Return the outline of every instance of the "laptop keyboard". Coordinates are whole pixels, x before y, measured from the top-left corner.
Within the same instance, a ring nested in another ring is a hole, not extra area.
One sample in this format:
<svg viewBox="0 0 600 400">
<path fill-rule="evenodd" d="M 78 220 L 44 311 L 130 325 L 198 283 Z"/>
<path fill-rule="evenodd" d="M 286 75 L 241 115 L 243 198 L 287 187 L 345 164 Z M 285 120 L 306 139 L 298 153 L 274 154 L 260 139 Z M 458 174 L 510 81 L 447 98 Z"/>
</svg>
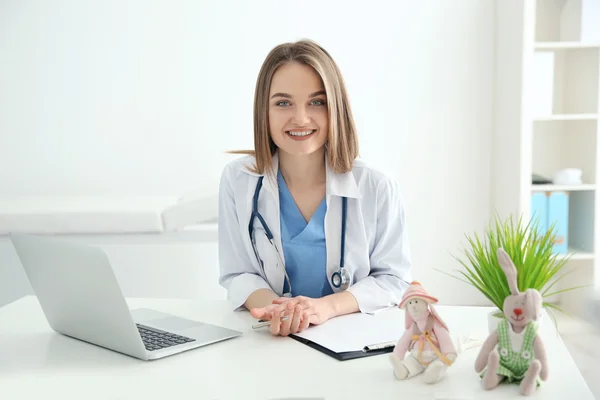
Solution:
<svg viewBox="0 0 600 400">
<path fill-rule="evenodd" d="M 141 337 L 145 346 L 148 351 L 154 351 L 169 347 L 175 346 L 177 345 L 195 341 L 194 339 L 149 327 L 141 324 L 136 324 Z"/>
</svg>

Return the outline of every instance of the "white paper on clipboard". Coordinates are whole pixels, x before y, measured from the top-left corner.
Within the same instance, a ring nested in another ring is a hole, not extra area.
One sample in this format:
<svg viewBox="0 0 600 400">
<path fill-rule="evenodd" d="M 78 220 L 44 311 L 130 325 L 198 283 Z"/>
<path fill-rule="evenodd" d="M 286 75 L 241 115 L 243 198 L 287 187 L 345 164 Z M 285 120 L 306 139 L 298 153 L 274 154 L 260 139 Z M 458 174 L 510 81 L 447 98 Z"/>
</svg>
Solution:
<svg viewBox="0 0 600 400">
<path fill-rule="evenodd" d="M 312 326 L 295 336 L 309 340 L 337 353 L 353 351 L 362 351 L 365 346 L 389 342 L 397 342 L 404 332 L 404 311 L 392 306 L 373 315 L 361 313 L 350 314 L 336 317 L 321 325 Z"/>
</svg>

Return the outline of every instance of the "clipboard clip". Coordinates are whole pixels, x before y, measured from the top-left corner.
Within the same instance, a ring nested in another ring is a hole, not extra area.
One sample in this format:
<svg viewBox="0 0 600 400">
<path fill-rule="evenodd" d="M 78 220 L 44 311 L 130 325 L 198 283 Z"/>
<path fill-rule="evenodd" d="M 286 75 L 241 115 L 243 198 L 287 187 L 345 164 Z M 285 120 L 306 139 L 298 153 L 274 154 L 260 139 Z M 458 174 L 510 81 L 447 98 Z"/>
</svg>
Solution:
<svg viewBox="0 0 600 400">
<path fill-rule="evenodd" d="M 376 344 L 366 346 L 361 350 L 365 353 L 372 351 L 380 350 L 395 347 L 397 341 L 389 341 L 391 342 L 387 342 Z"/>
</svg>

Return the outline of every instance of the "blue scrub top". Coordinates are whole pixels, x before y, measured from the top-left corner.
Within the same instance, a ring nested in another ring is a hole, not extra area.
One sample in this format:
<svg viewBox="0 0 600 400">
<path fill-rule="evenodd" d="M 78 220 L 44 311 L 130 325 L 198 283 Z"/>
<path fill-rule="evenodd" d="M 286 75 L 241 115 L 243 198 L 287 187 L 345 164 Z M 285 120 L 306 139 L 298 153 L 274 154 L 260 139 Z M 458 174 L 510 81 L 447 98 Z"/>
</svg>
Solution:
<svg viewBox="0 0 600 400">
<path fill-rule="evenodd" d="M 325 198 L 320 204 L 309 222 L 307 223 L 297 206 L 280 172 L 278 172 L 278 181 L 280 205 L 282 243 L 286 268 L 292 287 L 292 296 L 305 296 L 315 298 L 319 298 L 333 293 L 326 272 L 326 249 L 324 219 L 327 208 Z M 284 293 L 287 293 L 289 289 L 286 281 L 284 281 Z"/>
</svg>

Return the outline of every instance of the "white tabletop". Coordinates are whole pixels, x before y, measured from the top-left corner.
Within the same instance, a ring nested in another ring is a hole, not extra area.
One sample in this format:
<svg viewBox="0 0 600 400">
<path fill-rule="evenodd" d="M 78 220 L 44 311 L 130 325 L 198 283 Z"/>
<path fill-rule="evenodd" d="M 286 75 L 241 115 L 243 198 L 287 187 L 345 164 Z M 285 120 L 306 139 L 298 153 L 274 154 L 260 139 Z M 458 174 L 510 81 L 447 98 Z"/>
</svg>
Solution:
<svg viewBox="0 0 600 400">
<path fill-rule="evenodd" d="M 35 296 L 28 296 L 0 309 L 0 390 L 2 399 L 145 399 L 318 399 L 429 399 L 442 398 L 501 399 L 520 398 L 517 385 L 504 385 L 490 392 L 483 391 L 473 365 L 479 348 L 466 350 L 449 370 L 446 380 L 434 385 L 424 385 L 419 377 L 406 381 L 396 381 L 386 355 L 340 362 L 289 338 L 271 336 L 266 329 L 254 331 L 250 327 L 253 321 L 247 312 L 230 312 L 226 303 L 211 302 L 204 304 L 183 300 L 128 299 L 131 308 L 147 307 L 244 331 L 240 337 L 152 362 L 142 361 L 56 334 L 49 328 Z M 562 341 L 556 334 L 550 319 L 545 319 L 540 329 L 550 357 L 550 379 L 530 398 L 547 399 L 576 399 L 585 400 L 594 398 Z M 453 336 L 465 335 L 486 338 L 488 308 L 439 306 L 438 311 L 448 324 Z"/>
</svg>

